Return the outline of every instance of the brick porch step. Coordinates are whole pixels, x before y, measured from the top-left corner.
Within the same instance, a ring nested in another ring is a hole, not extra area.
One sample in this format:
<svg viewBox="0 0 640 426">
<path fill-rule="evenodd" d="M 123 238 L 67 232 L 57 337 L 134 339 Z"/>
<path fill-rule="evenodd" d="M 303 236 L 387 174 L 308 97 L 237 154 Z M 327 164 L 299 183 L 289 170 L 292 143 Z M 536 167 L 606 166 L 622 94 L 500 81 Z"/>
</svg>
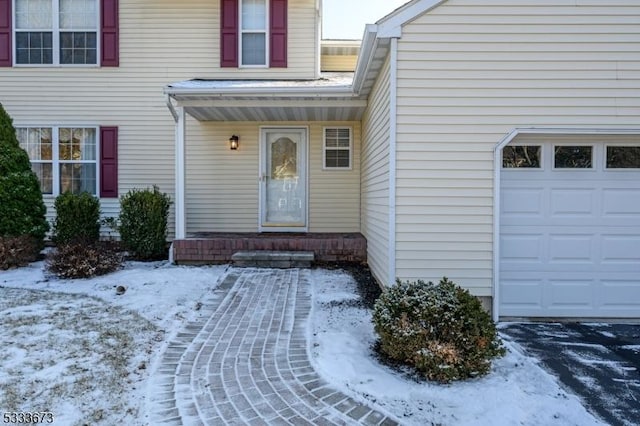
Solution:
<svg viewBox="0 0 640 426">
<path fill-rule="evenodd" d="M 234 253 L 231 258 L 235 266 L 244 267 L 286 268 L 309 268 L 314 260 L 314 253 L 309 251 L 281 251 L 258 250 L 254 251 L 242 251 Z"/>
</svg>

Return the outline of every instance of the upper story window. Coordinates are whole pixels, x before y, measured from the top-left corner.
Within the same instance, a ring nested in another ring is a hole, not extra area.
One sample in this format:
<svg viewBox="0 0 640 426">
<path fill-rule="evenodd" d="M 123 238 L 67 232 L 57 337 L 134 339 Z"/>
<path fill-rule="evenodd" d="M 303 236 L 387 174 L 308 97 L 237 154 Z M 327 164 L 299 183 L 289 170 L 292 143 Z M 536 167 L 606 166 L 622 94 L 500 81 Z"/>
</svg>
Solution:
<svg viewBox="0 0 640 426">
<path fill-rule="evenodd" d="M 34 65 L 96 65 L 98 61 L 98 0 L 15 0 L 15 63 L 19 65 L 25 64 Z"/>
<path fill-rule="evenodd" d="M 267 30 L 268 26 L 267 19 L 267 0 L 241 0 L 241 35 L 240 39 L 241 63 L 242 66 L 267 66 Z"/>
<path fill-rule="evenodd" d="M 288 22 L 288 0 L 220 0 L 221 8 L 220 43 L 221 67 L 262 67 L 287 68 Z"/>
</svg>

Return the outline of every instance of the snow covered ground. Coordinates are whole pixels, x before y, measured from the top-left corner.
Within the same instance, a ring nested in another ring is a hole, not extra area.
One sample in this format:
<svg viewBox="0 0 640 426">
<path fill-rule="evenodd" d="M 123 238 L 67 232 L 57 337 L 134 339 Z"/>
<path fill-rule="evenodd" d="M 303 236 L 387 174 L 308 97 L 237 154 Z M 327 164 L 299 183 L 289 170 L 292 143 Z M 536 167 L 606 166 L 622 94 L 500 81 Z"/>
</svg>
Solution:
<svg viewBox="0 0 640 426">
<path fill-rule="evenodd" d="M 61 280 L 44 274 L 42 262 L 20 269 L 0 272 L 0 336 L 3 346 L 0 356 L 0 411 L 51 411 L 58 425 L 147 425 L 146 400 L 147 383 L 166 344 L 186 322 L 199 316 L 199 304 L 224 278 L 227 267 L 177 267 L 164 262 L 148 263 L 127 263 L 123 270 L 99 278 L 82 280 Z M 358 303 L 355 282 L 345 272 L 313 269 L 310 273 L 314 294 L 314 304 L 309 326 L 312 361 L 322 376 L 346 393 L 399 417 L 408 425 L 596 425 L 601 424 L 584 409 L 577 398 L 567 394 L 530 358 L 524 356 L 519 347 L 508 345 L 509 355 L 496 362 L 492 373 L 485 378 L 449 385 L 418 383 L 380 364 L 373 355 L 371 346 L 375 339 L 369 312 Z M 127 288 L 122 296 L 115 293 L 118 285 Z"/>
<path fill-rule="evenodd" d="M 91 279 L 61 280 L 43 273 L 43 262 L 38 262 L 24 268 L 0 272 L 0 341 L 4 342 L 0 355 L 0 412 L 52 412 L 56 425 L 147 425 L 145 412 L 146 384 L 165 345 L 185 323 L 198 315 L 199 301 L 216 287 L 226 267 L 176 267 L 164 262 L 145 263 L 127 262 L 124 269 L 108 275 Z M 125 293 L 119 296 L 116 291 L 117 286 L 125 286 Z"/>
<path fill-rule="evenodd" d="M 312 281 L 314 288 L 314 306 L 312 326 L 312 360 L 316 369 L 324 378 L 355 398 L 377 404 L 382 410 L 400 417 L 405 425 L 489 425 L 493 426 L 532 425 L 571 425 L 582 426 L 603 424 L 588 413 L 575 396 L 568 394 L 559 387 L 555 379 L 540 368 L 535 360 L 524 355 L 520 347 L 507 343 L 508 354 L 495 362 L 491 373 L 486 377 L 448 385 L 417 382 L 379 363 L 373 354 L 371 347 L 376 339 L 371 321 L 371 313 L 358 302 L 354 280 L 340 272 L 314 270 Z"/>
</svg>

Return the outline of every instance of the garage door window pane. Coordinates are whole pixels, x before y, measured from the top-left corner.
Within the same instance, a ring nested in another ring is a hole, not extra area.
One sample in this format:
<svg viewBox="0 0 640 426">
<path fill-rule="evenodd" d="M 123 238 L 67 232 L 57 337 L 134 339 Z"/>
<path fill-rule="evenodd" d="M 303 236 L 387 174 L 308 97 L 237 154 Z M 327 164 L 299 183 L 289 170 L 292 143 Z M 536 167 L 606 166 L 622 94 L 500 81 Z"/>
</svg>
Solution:
<svg viewBox="0 0 640 426">
<path fill-rule="evenodd" d="M 541 146 L 508 146 L 503 149 L 503 168 L 540 168 L 541 164 L 540 160 L 541 154 Z"/>
<path fill-rule="evenodd" d="M 593 150 L 593 146 L 556 146 L 554 152 L 554 167 L 559 169 L 568 168 L 570 169 L 575 168 L 588 169 L 592 168 L 593 160 L 592 161 Z"/>
<path fill-rule="evenodd" d="M 620 169 L 629 168 L 640 169 L 640 146 L 607 146 L 607 168 L 612 169 Z"/>
</svg>

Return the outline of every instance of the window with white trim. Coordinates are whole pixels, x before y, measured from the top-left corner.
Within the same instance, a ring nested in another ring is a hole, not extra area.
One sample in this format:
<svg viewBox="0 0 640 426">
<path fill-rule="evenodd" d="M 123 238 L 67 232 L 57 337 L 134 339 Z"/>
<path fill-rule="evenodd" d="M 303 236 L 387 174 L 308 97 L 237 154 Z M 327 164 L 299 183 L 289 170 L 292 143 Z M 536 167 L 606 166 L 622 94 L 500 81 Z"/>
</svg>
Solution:
<svg viewBox="0 0 640 426">
<path fill-rule="evenodd" d="M 589 145 L 556 145 L 554 148 L 554 169 L 593 169 L 593 161 L 594 147 Z"/>
<path fill-rule="evenodd" d="M 324 128 L 323 155 L 323 169 L 352 169 L 352 145 L 351 128 L 345 127 L 336 127 L 334 128 Z"/>
<path fill-rule="evenodd" d="M 74 64 L 91 65 L 96 65 L 98 56 L 98 0 L 15 0 L 15 60 L 17 65 L 70 65 Z"/>
<path fill-rule="evenodd" d="M 622 146 L 608 145 L 606 148 L 606 169 L 640 169 L 640 146 Z"/>
<path fill-rule="evenodd" d="M 240 36 L 240 50 L 241 66 L 266 66 L 268 62 L 267 59 L 267 41 L 268 23 L 267 0 L 241 0 L 240 5 L 241 15 Z"/>
<path fill-rule="evenodd" d="M 21 146 L 28 154 L 31 161 L 33 171 L 38 176 L 43 194 L 47 194 L 56 196 L 65 192 L 79 193 L 86 192 L 97 195 L 97 179 L 98 127 L 18 127 L 17 136 Z"/>
<path fill-rule="evenodd" d="M 502 153 L 502 160 L 503 162 L 502 167 L 505 169 L 518 168 L 537 169 L 541 169 L 541 161 L 542 145 L 509 145 L 504 147 Z"/>
</svg>

